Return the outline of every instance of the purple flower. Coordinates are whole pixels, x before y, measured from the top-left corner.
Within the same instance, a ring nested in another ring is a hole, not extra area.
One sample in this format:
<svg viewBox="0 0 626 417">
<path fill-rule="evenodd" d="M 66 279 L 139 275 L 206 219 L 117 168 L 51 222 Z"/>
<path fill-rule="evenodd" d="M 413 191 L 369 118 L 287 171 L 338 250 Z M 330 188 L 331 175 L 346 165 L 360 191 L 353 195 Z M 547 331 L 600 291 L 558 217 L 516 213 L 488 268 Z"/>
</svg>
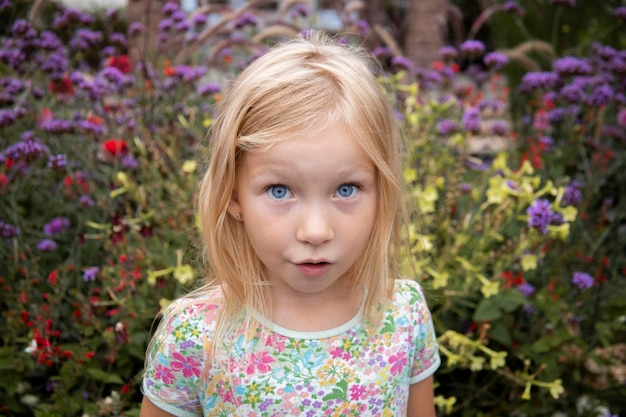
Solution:
<svg viewBox="0 0 626 417">
<path fill-rule="evenodd" d="M 38 140 L 30 131 L 25 131 L 21 137 L 22 141 L 16 143 L 8 147 L 2 154 L 4 157 L 29 164 L 41 157 L 48 154 L 49 150 L 47 146 Z"/>
<path fill-rule="evenodd" d="M 463 54 L 467 56 L 474 57 L 478 57 L 483 55 L 485 51 L 485 47 L 483 43 L 479 41 L 475 40 L 467 40 L 460 45 L 460 49 Z"/>
<path fill-rule="evenodd" d="M 586 60 L 570 56 L 565 56 L 554 61 L 553 66 L 554 71 L 561 76 L 574 75 L 590 75 L 593 71 L 591 66 Z"/>
<path fill-rule="evenodd" d="M 472 190 L 472 185 L 463 182 L 459 185 L 459 189 L 461 193 L 466 194 L 470 193 Z"/>
<path fill-rule="evenodd" d="M 390 48 L 385 46 L 377 46 L 372 52 L 375 57 L 379 59 L 383 58 L 387 58 L 391 56 L 393 54 Z"/>
<path fill-rule="evenodd" d="M 446 61 L 451 60 L 455 60 L 458 56 L 458 52 L 456 48 L 452 46 L 445 46 L 441 48 L 440 48 L 438 52 L 438 54 L 441 58 L 442 59 Z"/>
<path fill-rule="evenodd" d="M 62 170 L 67 164 L 67 159 L 66 155 L 62 154 L 58 154 L 56 155 L 50 155 L 49 158 L 48 163 L 48 167 L 54 170 Z"/>
<path fill-rule="evenodd" d="M 75 50 L 86 51 L 92 48 L 97 46 L 102 40 L 102 33 L 100 32 L 82 28 L 77 30 L 75 37 L 70 41 L 70 46 Z"/>
<path fill-rule="evenodd" d="M 50 236 L 62 233 L 66 231 L 70 227 L 70 222 L 68 218 L 62 217 L 54 217 L 50 222 L 46 223 L 43 227 L 43 231 L 45 235 Z"/>
<path fill-rule="evenodd" d="M 410 59 L 404 56 L 396 56 L 391 59 L 391 65 L 396 68 L 410 70 L 413 66 L 413 65 Z"/>
<path fill-rule="evenodd" d="M 174 67 L 174 75 L 180 77 L 183 82 L 187 83 L 195 81 L 205 75 L 207 71 L 205 67 L 185 65 L 179 65 Z"/>
<path fill-rule="evenodd" d="M 50 252 L 56 250 L 57 246 L 57 245 L 53 240 L 49 239 L 43 239 L 37 244 L 37 248 L 39 251 L 46 252 Z"/>
<path fill-rule="evenodd" d="M 192 21 L 193 25 L 197 28 L 200 28 L 206 25 L 208 19 L 207 15 L 203 13 L 198 13 L 200 14 L 197 14 L 192 17 Z"/>
<path fill-rule="evenodd" d="M 463 127 L 467 132 L 476 133 L 480 132 L 480 125 L 481 123 L 479 109 L 477 108 L 467 108 L 464 113 L 462 119 L 462 123 Z"/>
<path fill-rule="evenodd" d="M 511 0 L 510 1 L 506 1 L 502 6 L 502 10 L 507 13 L 519 15 L 517 16 L 522 17 L 525 15 L 525 10 L 517 1 Z"/>
<path fill-rule="evenodd" d="M 238 17 L 235 21 L 234 24 L 235 28 L 242 28 L 246 26 L 247 25 L 256 26 L 258 22 L 258 18 L 254 14 L 248 13 L 244 13 Z"/>
<path fill-rule="evenodd" d="M 520 89 L 525 92 L 527 92 L 539 89 L 549 89 L 555 87 L 557 83 L 558 79 L 557 74 L 550 72 L 529 72 L 524 75 L 521 81 L 520 85 Z"/>
<path fill-rule="evenodd" d="M 16 38 L 20 38 L 26 40 L 32 40 L 37 36 L 37 32 L 35 31 L 27 20 L 19 19 L 14 22 L 11 32 Z"/>
<path fill-rule="evenodd" d="M 552 149 L 554 145 L 554 139 L 548 136 L 541 136 L 539 139 L 539 143 L 541 144 L 541 148 L 547 151 L 553 150 Z"/>
<path fill-rule="evenodd" d="M 525 282 L 517 286 L 518 290 L 522 293 L 523 296 L 527 298 L 531 296 L 535 291 L 535 287 L 532 285 L 528 283 Z"/>
<path fill-rule="evenodd" d="M 74 124 L 72 121 L 60 119 L 47 119 L 40 123 L 39 128 L 49 133 L 58 134 L 71 133 L 74 129 Z"/>
<path fill-rule="evenodd" d="M 17 236 L 20 234 L 20 230 L 18 226 L 12 225 L 1 220 L 0 221 L 0 237 L 1 237 L 7 240 Z"/>
<path fill-rule="evenodd" d="M 571 103 L 580 103 L 584 101 L 586 96 L 582 86 L 578 83 L 574 83 L 566 85 L 561 91 L 560 95 L 567 101 Z"/>
<path fill-rule="evenodd" d="M 491 130 L 495 135 L 504 136 L 508 133 L 508 126 L 506 122 L 502 120 L 497 120 L 493 122 L 491 126 Z"/>
<path fill-rule="evenodd" d="M 143 25 L 139 22 L 134 22 L 129 25 L 128 30 L 128 36 L 130 37 L 134 37 L 142 33 L 143 31 Z"/>
<path fill-rule="evenodd" d="M 626 20 L 626 6 L 622 6 L 614 9 L 614 15 L 621 20 Z"/>
<path fill-rule="evenodd" d="M 309 7 L 305 4 L 300 3 L 296 3 L 292 10 L 290 14 L 292 18 L 294 18 L 300 16 L 304 17 L 308 16 L 310 12 Z"/>
<path fill-rule="evenodd" d="M 571 282 L 575 285 L 582 291 L 584 291 L 590 288 L 594 285 L 594 278 L 590 275 L 585 272 L 576 271 L 578 272 L 574 272 Z"/>
<path fill-rule="evenodd" d="M 83 269 L 83 279 L 85 282 L 94 281 L 96 278 L 99 271 L 99 267 L 95 266 L 91 266 L 93 267 L 87 267 Z"/>
<path fill-rule="evenodd" d="M 99 75 L 111 83 L 114 84 L 117 89 L 121 89 L 127 82 L 127 77 L 122 71 L 115 67 L 111 66 L 100 71 Z"/>
<path fill-rule="evenodd" d="M 221 88 L 221 86 L 217 83 L 208 83 L 199 87 L 197 91 L 200 96 L 208 96 L 206 95 L 214 94 L 220 92 Z"/>
<path fill-rule="evenodd" d="M 182 21 L 176 22 L 175 27 L 176 31 L 179 32 L 185 32 L 189 30 L 191 26 L 191 25 L 188 21 L 184 20 Z"/>
<path fill-rule="evenodd" d="M 448 136 L 455 132 L 456 130 L 456 125 L 453 120 L 448 119 L 444 119 L 440 121 L 439 121 L 437 125 L 437 128 L 440 135 L 444 136 Z"/>
<path fill-rule="evenodd" d="M 110 43 L 120 45 L 118 46 L 126 47 L 127 45 L 127 40 L 125 35 L 121 33 L 111 33 L 109 37 L 109 39 Z"/>
<path fill-rule="evenodd" d="M 544 199 L 536 199 L 529 207 L 527 210 L 527 214 L 529 215 L 528 226 L 532 228 L 536 228 L 541 234 L 546 234 L 548 230 L 548 226 L 551 222 L 553 217 L 553 213 L 550 202 Z"/>
<path fill-rule="evenodd" d="M 59 52 L 58 50 L 62 48 L 62 43 L 60 39 L 52 32 L 47 31 L 43 31 L 40 35 L 39 44 L 40 48 L 49 51 L 54 51 Z"/>
<path fill-rule="evenodd" d="M 576 181 L 574 181 L 566 187 L 561 203 L 562 206 L 568 206 L 570 205 L 575 206 L 579 205 L 582 201 L 582 194 L 579 188 L 580 184 Z"/>
<path fill-rule="evenodd" d="M 502 70 L 507 63 L 509 59 L 507 55 L 497 52 L 490 52 L 485 56 L 484 61 L 488 68 L 498 71 Z"/>
<path fill-rule="evenodd" d="M 94 201 L 92 199 L 89 195 L 84 195 L 80 197 L 78 202 L 81 207 L 85 207 L 88 208 L 93 206 L 94 205 Z"/>
<path fill-rule="evenodd" d="M 161 10 L 163 14 L 170 16 L 174 14 L 176 12 L 180 10 L 180 6 L 175 2 L 171 2 L 167 1 L 163 6 Z"/>
<path fill-rule="evenodd" d="M 614 95 L 613 91 L 609 85 L 604 84 L 595 88 L 591 94 L 588 97 L 586 101 L 588 105 L 596 107 L 602 106 L 608 103 L 613 100 Z"/>
<path fill-rule="evenodd" d="M 125 169 L 133 170 L 138 168 L 139 164 L 137 160 L 135 159 L 133 155 L 129 154 L 127 154 L 122 158 L 121 162 L 121 166 Z"/>
</svg>

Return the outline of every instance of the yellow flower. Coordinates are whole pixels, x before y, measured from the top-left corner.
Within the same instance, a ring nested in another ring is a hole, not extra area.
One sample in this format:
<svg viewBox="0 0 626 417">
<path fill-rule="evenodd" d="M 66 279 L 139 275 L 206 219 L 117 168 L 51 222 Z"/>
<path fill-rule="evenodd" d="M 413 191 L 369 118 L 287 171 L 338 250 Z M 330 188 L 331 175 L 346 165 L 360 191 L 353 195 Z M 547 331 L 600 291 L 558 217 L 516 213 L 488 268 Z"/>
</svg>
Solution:
<svg viewBox="0 0 626 417">
<path fill-rule="evenodd" d="M 182 170 L 185 174 L 190 174 L 196 171 L 197 167 L 197 162 L 193 160 L 187 160 L 183 163 Z"/>
<path fill-rule="evenodd" d="M 523 270 L 526 271 L 533 270 L 537 268 L 537 256 L 532 254 L 524 254 L 521 259 L 521 265 Z"/>
<path fill-rule="evenodd" d="M 432 184 L 427 184 L 424 190 L 420 190 L 417 186 L 415 190 L 415 195 L 417 199 L 417 205 L 420 213 L 424 214 L 433 213 L 435 210 L 435 203 L 438 198 L 438 193 L 436 187 Z"/>
<path fill-rule="evenodd" d="M 174 271 L 174 275 L 175 279 L 179 281 L 180 283 L 184 285 L 194 280 L 194 273 L 193 268 L 189 265 L 178 265 Z"/>
<path fill-rule="evenodd" d="M 561 394 L 564 393 L 564 389 L 562 385 L 562 381 L 561 379 L 557 379 L 551 383 L 550 386 L 549 390 L 551 395 L 554 399 L 558 399 Z"/>
<path fill-rule="evenodd" d="M 492 369 L 496 369 L 505 365 L 505 359 L 507 355 L 507 352 L 493 352 L 495 353 L 491 354 L 490 365 Z"/>
<path fill-rule="evenodd" d="M 526 400 L 530 400 L 531 396 L 530 393 L 532 384 L 529 382 L 527 382 L 524 391 L 521 397 L 522 399 Z"/>
<path fill-rule="evenodd" d="M 567 222 L 571 222 L 575 220 L 576 219 L 578 210 L 575 207 L 571 206 L 567 206 L 560 211 L 563 217 L 563 220 Z"/>
</svg>

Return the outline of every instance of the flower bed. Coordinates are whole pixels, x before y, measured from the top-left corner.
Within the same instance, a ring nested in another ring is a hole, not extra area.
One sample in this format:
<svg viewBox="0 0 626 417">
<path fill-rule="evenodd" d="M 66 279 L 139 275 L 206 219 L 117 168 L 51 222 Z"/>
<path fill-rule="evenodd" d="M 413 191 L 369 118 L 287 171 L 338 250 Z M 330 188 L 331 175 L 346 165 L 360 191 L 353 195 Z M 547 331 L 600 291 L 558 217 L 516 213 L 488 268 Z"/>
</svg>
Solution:
<svg viewBox="0 0 626 417">
<path fill-rule="evenodd" d="M 14 416 L 138 415 L 140 374 L 146 345 L 158 309 L 197 283 L 202 275 L 193 204 L 194 188 L 206 156 L 206 135 L 224 84 L 275 38 L 307 28 L 307 9 L 298 4 L 282 12 L 279 20 L 264 22 L 250 8 L 222 21 L 209 7 L 187 16 L 173 3 L 164 4 L 159 53 L 135 63 L 127 55 L 129 44 L 146 29 L 136 24 L 126 25 L 117 11 L 98 17 L 53 5 L 46 10 L 46 24 L 28 22 L 12 1 L 0 1 L 1 16 L 11 16 L 10 32 L 0 40 L 0 276 L 2 321 L 0 325 L 0 415 Z M 626 290 L 625 185 L 626 51 L 595 43 L 587 56 L 565 56 L 555 59 L 548 70 L 527 72 L 519 85 L 508 87 L 502 73 L 513 55 L 485 50 L 484 44 L 471 40 L 441 51 L 441 61 L 429 69 L 412 68 L 411 62 L 383 47 L 372 50 L 384 68 L 381 79 L 396 104 L 406 152 L 405 177 L 415 210 L 407 232 L 406 273 L 419 279 L 426 290 L 434 316 L 444 362 L 437 376 L 436 401 L 441 415 L 526 415 L 626 413 L 619 392 L 624 390 Z M 367 34 L 367 25 L 345 14 L 354 41 Z M 516 2 L 504 2 L 501 12 L 520 13 Z M 521 104 L 515 113 L 509 110 L 513 95 Z"/>
</svg>

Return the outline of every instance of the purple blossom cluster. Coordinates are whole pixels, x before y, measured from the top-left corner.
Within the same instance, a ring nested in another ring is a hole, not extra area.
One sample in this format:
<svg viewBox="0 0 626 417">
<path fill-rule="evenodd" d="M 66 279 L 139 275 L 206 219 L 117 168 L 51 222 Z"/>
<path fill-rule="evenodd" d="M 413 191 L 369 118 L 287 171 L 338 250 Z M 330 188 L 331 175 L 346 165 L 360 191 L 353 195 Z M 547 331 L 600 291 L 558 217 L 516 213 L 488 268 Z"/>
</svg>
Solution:
<svg viewBox="0 0 626 417">
<path fill-rule="evenodd" d="M 50 236 L 57 235 L 65 232 L 69 228 L 71 224 L 69 220 L 65 217 L 54 217 L 50 222 L 46 223 L 43 227 L 43 231 L 45 235 Z"/>
<path fill-rule="evenodd" d="M 581 184 L 577 181 L 574 181 L 568 185 L 565 190 L 561 203 L 562 206 L 578 206 L 582 201 L 582 194 L 579 188 Z"/>
<path fill-rule="evenodd" d="M 464 112 L 462 119 L 462 124 L 465 131 L 473 133 L 479 133 L 481 128 L 481 124 L 480 111 L 477 107 L 468 107 Z"/>
<path fill-rule="evenodd" d="M 11 145 L 0 154 L 0 158 L 4 160 L 9 159 L 13 160 L 13 162 L 17 164 L 21 163 L 25 165 L 29 165 L 43 156 L 48 155 L 49 151 L 48 147 L 43 143 L 30 131 L 26 131 L 21 136 L 21 141 L 18 142 Z"/>
<path fill-rule="evenodd" d="M 484 62 L 488 68 L 498 71 L 502 70 L 505 67 L 509 60 L 508 56 L 502 53 L 498 52 L 491 52 L 486 54 L 484 58 Z"/>
<path fill-rule="evenodd" d="M 7 241 L 19 235 L 20 235 L 20 230 L 18 226 L 10 224 L 2 220 L 0 220 L 0 237 Z"/>
<path fill-rule="evenodd" d="M 534 294 L 536 290 L 536 289 L 533 285 L 526 282 L 524 282 L 517 286 L 517 289 L 521 292 L 524 297 L 528 298 Z"/>
<path fill-rule="evenodd" d="M 514 0 L 510 0 L 505 2 L 502 6 L 502 10 L 507 13 L 515 15 L 519 17 L 521 17 L 525 16 L 526 12 L 524 8 L 518 3 L 519 2 Z"/>
<path fill-rule="evenodd" d="M 484 44 L 482 42 L 475 40 L 467 40 L 460 45 L 460 49 L 462 53 L 466 56 L 474 58 L 482 56 L 485 52 L 486 49 Z"/>
<path fill-rule="evenodd" d="M 37 245 L 37 249 L 42 252 L 51 252 L 57 249 L 57 243 L 50 239 L 42 239 L 44 240 L 39 241 Z"/>
<path fill-rule="evenodd" d="M 542 234 L 546 234 L 548 231 L 548 226 L 553 223 L 554 219 L 558 221 L 558 217 L 554 217 L 556 213 L 552 210 L 550 201 L 543 199 L 536 199 L 529 207 L 527 210 L 528 217 L 528 226 L 536 229 Z"/>
<path fill-rule="evenodd" d="M 577 271 L 572 276 L 571 282 L 578 287 L 581 291 L 585 291 L 593 286 L 595 281 L 593 277 L 587 273 L 583 272 Z"/>
</svg>

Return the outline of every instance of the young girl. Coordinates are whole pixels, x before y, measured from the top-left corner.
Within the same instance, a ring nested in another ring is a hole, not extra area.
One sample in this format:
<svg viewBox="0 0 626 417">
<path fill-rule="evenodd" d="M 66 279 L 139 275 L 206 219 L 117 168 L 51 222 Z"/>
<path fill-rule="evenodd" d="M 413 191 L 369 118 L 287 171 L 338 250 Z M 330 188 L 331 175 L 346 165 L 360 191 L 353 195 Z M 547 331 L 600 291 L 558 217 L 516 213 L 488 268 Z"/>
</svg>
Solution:
<svg viewBox="0 0 626 417">
<path fill-rule="evenodd" d="M 200 187 L 198 206 L 213 279 L 198 291 L 174 303 L 167 311 L 147 352 L 141 416 L 323 416 L 327 415 L 435 417 L 432 376 L 440 363 L 432 321 L 420 287 L 412 280 L 396 279 L 400 222 L 404 213 L 397 126 L 394 114 L 372 71 L 366 53 L 314 32 L 307 37 L 276 46 L 244 70 L 226 95 L 212 133 L 210 165 Z"/>
</svg>

